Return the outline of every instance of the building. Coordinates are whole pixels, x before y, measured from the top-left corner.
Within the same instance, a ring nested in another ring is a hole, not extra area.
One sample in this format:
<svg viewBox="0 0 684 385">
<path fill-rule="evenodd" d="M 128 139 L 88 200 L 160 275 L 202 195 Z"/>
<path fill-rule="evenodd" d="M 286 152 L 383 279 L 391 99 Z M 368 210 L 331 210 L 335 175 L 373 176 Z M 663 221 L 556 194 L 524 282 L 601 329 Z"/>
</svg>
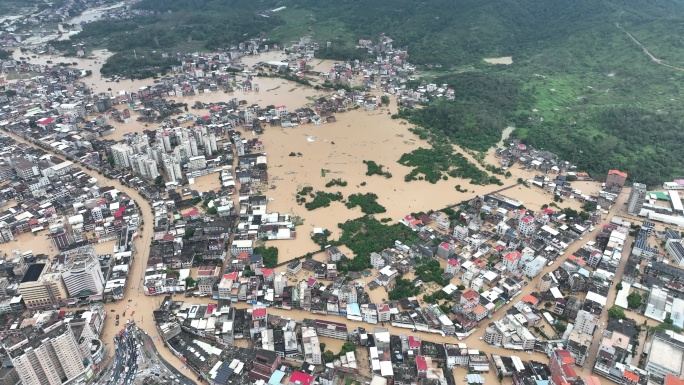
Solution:
<svg viewBox="0 0 684 385">
<path fill-rule="evenodd" d="M 536 228 L 536 224 L 534 220 L 534 217 L 528 215 L 520 219 L 518 225 L 518 229 L 523 236 L 528 237 L 532 236 Z"/>
<path fill-rule="evenodd" d="M 620 189 L 624 187 L 628 174 L 617 170 L 609 170 L 606 178 L 605 187 L 607 190 Z"/>
<path fill-rule="evenodd" d="M 645 368 L 648 372 L 656 374 L 663 378 L 669 374 L 676 377 L 680 377 L 684 372 L 683 368 L 684 358 L 684 336 L 683 336 L 667 329 L 665 332 L 656 332 L 651 343 Z"/>
<path fill-rule="evenodd" d="M 666 309 L 668 294 L 668 289 L 662 289 L 657 286 L 652 286 L 650 291 L 646 309 L 644 313 L 645 316 L 662 322 L 666 319 Z"/>
<path fill-rule="evenodd" d="M 103 293 L 105 283 L 105 279 L 102 272 L 99 261 L 94 251 L 91 253 L 78 254 L 70 257 L 61 273 L 64 284 L 68 293 L 70 298 L 95 295 L 99 295 Z"/>
<path fill-rule="evenodd" d="M 318 334 L 323 337 L 337 338 L 338 339 L 347 340 L 348 336 L 348 332 L 346 324 L 329 321 L 321 320 L 315 320 L 315 327 Z"/>
<path fill-rule="evenodd" d="M 202 155 L 198 156 L 192 157 L 188 159 L 188 170 L 191 171 L 198 170 L 206 168 L 206 159 L 204 155 Z"/>
<path fill-rule="evenodd" d="M 6 243 L 14 240 L 14 236 L 12 231 L 9 225 L 4 221 L 0 221 L 0 243 Z"/>
<path fill-rule="evenodd" d="M 590 313 L 584 310 L 580 310 L 577 314 L 577 316 L 575 320 L 574 329 L 586 334 L 592 335 L 599 322 L 599 315 Z"/>
<path fill-rule="evenodd" d="M 61 324 L 46 333 L 29 339 L 27 343 L 16 349 L 9 351 L 11 360 L 19 375 L 24 385 L 60 385 L 65 382 L 80 383 L 79 378 L 85 379 L 92 375 L 91 357 L 84 356 L 69 324 Z"/>
<path fill-rule="evenodd" d="M 28 269 L 17 289 L 18 292 L 22 297 L 28 310 L 45 309 L 55 309 L 66 304 L 67 292 L 59 273 L 47 273 L 47 266 L 44 264 L 32 264 Z"/>
<path fill-rule="evenodd" d="M 127 168 L 131 167 L 131 163 L 130 158 L 134 155 L 132 147 L 126 144 L 121 143 L 117 143 L 110 147 L 112 157 L 113 157 L 114 164 L 122 168 Z"/>
<path fill-rule="evenodd" d="M 668 241 L 666 244 L 666 249 L 672 258 L 675 263 L 680 266 L 684 266 L 684 246 L 681 241 L 681 238 L 677 241 Z"/>
<path fill-rule="evenodd" d="M 66 103 L 60 104 L 57 108 L 58 113 L 63 116 L 68 115 L 75 117 L 82 118 L 86 118 L 86 111 L 85 107 L 82 102 L 77 102 L 75 103 Z"/>
<path fill-rule="evenodd" d="M 29 160 L 22 157 L 13 157 L 15 158 L 10 158 L 10 162 L 16 173 L 18 177 L 24 180 L 29 180 L 39 175 L 40 173 L 38 169 L 37 164 Z"/>
<path fill-rule="evenodd" d="M 634 215 L 638 215 L 642 208 L 646 198 L 647 192 L 647 185 L 639 183 L 634 183 L 629 197 L 627 203 L 627 210 L 629 214 Z"/>
<path fill-rule="evenodd" d="M 304 361 L 308 363 L 316 365 L 320 365 L 323 363 L 321 350 L 319 340 L 316 331 L 313 327 L 302 327 L 302 339 L 304 354 Z"/>
<path fill-rule="evenodd" d="M 14 385 L 19 384 L 21 380 L 17 371 L 15 367 L 2 366 L 0 369 L 0 385 Z"/>
<path fill-rule="evenodd" d="M 156 161 L 144 154 L 136 154 L 129 157 L 129 159 L 131 168 L 134 173 L 139 175 L 145 179 L 153 179 L 158 178 L 159 174 Z"/>
</svg>

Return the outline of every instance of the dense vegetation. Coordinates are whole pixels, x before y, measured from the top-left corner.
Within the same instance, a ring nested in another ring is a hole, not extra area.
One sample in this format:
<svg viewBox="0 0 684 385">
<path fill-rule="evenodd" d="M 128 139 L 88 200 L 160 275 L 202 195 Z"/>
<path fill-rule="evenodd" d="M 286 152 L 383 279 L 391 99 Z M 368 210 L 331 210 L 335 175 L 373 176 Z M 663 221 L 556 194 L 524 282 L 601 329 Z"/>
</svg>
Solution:
<svg viewBox="0 0 684 385">
<path fill-rule="evenodd" d="M 159 63 L 149 63 L 152 51 L 161 52 L 195 51 L 205 49 L 228 48 L 233 45 L 272 29 L 283 23 L 280 18 L 259 16 L 258 11 L 269 9 L 276 1 L 242 2 L 234 0 L 199 0 L 195 1 L 177 0 L 143 0 L 132 6 L 135 8 L 154 12 L 154 14 L 123 20 L 103 20 L 83 25 L 83 31 L 69 40 L 51 42 L 59 51 L 69 52 L 74 50 L 73 43 L 83 42 L 92 47 L 103 47 L 119 53 L 120 57 L 109 59 L 107 73 L 130 76 L 131 72 L 144 76 L 145 72 L 139 69 L 153 70 Z M 133 49 L 138 55 L 138 59 L 134 61 Z"/>
<path fill-rule="evenodd" d="M 272 247 L 255 247 L 253 251 L 255 255 L 256 254 L 262 254 L 264 267 L 269 268 L 275 268 L 278 263 L 278 257 L 279 251 L 277 247 L 270 246 Z"/>
<path fill-rule="evenodd" d="M 368 176 L 379 175 L 386 177 L 384 178 L 391 178 L 392 174 L 386 171 L 383 171 L 384 166 L 383 165 L 379 165 L 374 161 L 368 160 L 364 160 L 363 163 L 367 165 L 367 170 L 366 175 Z"/>
<path fill-rule="evenodd" d="M 441 286 L 445 286 L 449 284 L 449 280 L 443 278 L 444 271 L 441 267 L 439 261 L 435 259 L 422 259 L 419 264 L 415 267 L 416 276 L 426 283 L 429 282 L 434 282 Z"/>
<path fill-rule="evenodd" d="M 412 297 L 418 294 L 420 290 L 411 280 L 405 279 L 401 276 L 399 276 L 395 279 L 394 286 L 388 295 L 390 300 L 397 300 Z"/>
<path fill-rule="evenodd" d="M 406 119 L 415 124 L 444 133 L 450 139 L 465 147 L 483 152 L 500 141 L 502 131 L 505 127 L 511 125 L 516 118 L 517 112 L 521 109 L 529 109 L 532 103 L 531 93 L 522 90 L 521 83 L 509 77 L 495 73 L 457 73 L 438 77 L 433 81 L 438 84 L 446 84 L 455 90 L 455 101 L 438 100 L 423 108 L 417 109 L 401 109 L 397 116 Z"/>
<path fill-rule="evenodd" d="M 373 193 L 368 193 L 364 194 L 358 193 L 350 195 L 347 199 L 346 207 L 351 209 L 355 207 L 360 206 L 363 213 L 368 214 L 375 214 L 387 212 L 386 211 L 385 207 L 377 203 L 378 196 Z"/>
<path fill-rule="evenodd" d="M 409 153 L 403 154 L 398 161 L 400 164 L 414 168 L 405 177 L 405 181 L 426 180 L 431 183 L 435 183 L 440 180 L 446 180 L 450 177 L 458 178 L 469 179 L 471 184 L 485 185 L 492 184 L 502 185 L 503 183 L 497 178 L 480 169 L 461 154 L 455 151 L 453 146 L 451 146 L 441 133 L 434 131 L 428 131 L 420 129 L 413 129 L 412 131 L 422 137 L 429 138 L 430 148 L 419 148 Z"/>
<path fill-rule="evenodd" d="M 400 224 L 386 225 L 374 218 L 367 215 L 360 218 L 349 220 L 343 223 L 337 225 L 342 231 L 339 241 L 329 242 L 333 245 L 346 245 L 356 256 L 352 259 L 344 262 L 338 263 L 338 268 L 341 272 L 352 271 L 360 271 L 371 267 L 369 255 L 373 252 L 380 252 L 385 249 L 393 246 L 396 239 L 406 244 L 413 244 L 417 239 L 415 233 L 406 226 Z"/>
<path fill-rule="evenodd" d="M 330 181 L 326 183 L 325 187 L 328 187 L 339 186 L 343 187 L 347 186 L 347 182 L 343 180 L 338 178 L 339 179 L 333 179 Z"/>
<path fill-rule="evenodd" d="M 318 191 L 310 195 L 313 199 L 313 200 L 304 204 L 305 208 L 310 211 L 322 207 L 329 207 L 333 201 L 340 201 L 343 199 L 343 195 L 339 192 L 335 193 L 329 193 L 322 191 Z"/>
</svg>

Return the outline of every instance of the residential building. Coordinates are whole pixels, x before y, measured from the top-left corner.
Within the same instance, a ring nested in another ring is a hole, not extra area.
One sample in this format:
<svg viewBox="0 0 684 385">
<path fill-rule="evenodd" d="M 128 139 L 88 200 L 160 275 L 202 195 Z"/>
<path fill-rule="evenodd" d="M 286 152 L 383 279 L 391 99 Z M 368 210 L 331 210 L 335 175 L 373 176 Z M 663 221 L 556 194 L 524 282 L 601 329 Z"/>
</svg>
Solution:
<svg viewBox="0 0 684 385">
<path fill-rule="evenodd" d="M 622 363 L 626 361 L 628 357 L 631 357 L 632 345 L 629 337 L 619 332 L 606 330 L 600 343 L 594 367 L 594 372 L 621 384 L 624 371 L 624 366 Z"/>
<path fill-rule="evenodd" d="M 599 322 L 599 314 L 593 314 L 584 310 L 578 310 L 577 316 L 575 320 L 574 329 L 587 334 L 592 335 Z"/>
<path fill-rule="evenodd" d="M 66 382 L 79 383 L 78 379 L 82 377 L 83 383 L 88 374 L 92 375 L 91 357 L 84 356 L 69 324 L 64 325 L 60 324 L 46 333 L 35 338 L 29 339 L 28 343 L 9 352 L 11 360 L 19 375 L 24 385 L 60 385 Z"/>
<path fill-rule="evenodd" d="M 523 273 L 527 276 L 531 278 L 536 277 L 547 264 L 547 259 L 541 256 L 537 256 L 531 261 L 525 264 L 523 269 Z"/>
<path fill-rule="evenodd" d="M 122 143 L 118 143 L 111 146 L 110 149 L 114 162 L 114 164 L 122 168 L 127 168 L 131 167 L 131 163 L 130 158 L 134 155 L 132 147 L 126 144 Z"/>
<path fill-rule="evenodd" d="M 617 170 L 609 170 L 608 173 L 605 184 L 605 187 L 607 190 L 620 189 L 624 187 L 628 174 Z"/>
<path fill-rule="evenodd" d="M 304 361 L 314 365 L 322 365 L 322 355 L 319 340 L 315 328 L 311 327 L 302 327 L 302 341 L 304 353 Z"/>
<path fill-rule="evenodd" d="M 335 338 L 345 340 L 348 338 L 348 332 L 346 324 L 329 321 L 321 320 L 315 320 L 315 327 L 318 334 L 323 337 Z"/>
<path fill-rule="evenodd" d="M 647 185 L 639 183 L 634 183 L 629 197 L 627 203 L 627 210 L 629 214 L 634 215 L 639 215 L 645 201 L 647 193 Z"/>
<path fill-rule="evenodd" d="M 674 263 L 680 266 L 684 266 L 684 246 L 680 238 L 679 241 L 668 241 L 666 244 L 666 249 L 671 257 Z"/>
<path fill-rule="evenodd" d="M 533 217 L 528 215 L 521 218 L 518 223 L 518 229 L 523 237 L 531 237 L 534 232 L 536 228 L 536 224 Z"/>
<path fill-rule="evenodd" d="M 522 259 L 522 255 L 519 251 L 515 250 L 508 253 L 504 256 L 503 261 L 504 266 L 508 272 L 512 273 L 516 273 L 518 271 L 521 259 Z"/>
</svg>

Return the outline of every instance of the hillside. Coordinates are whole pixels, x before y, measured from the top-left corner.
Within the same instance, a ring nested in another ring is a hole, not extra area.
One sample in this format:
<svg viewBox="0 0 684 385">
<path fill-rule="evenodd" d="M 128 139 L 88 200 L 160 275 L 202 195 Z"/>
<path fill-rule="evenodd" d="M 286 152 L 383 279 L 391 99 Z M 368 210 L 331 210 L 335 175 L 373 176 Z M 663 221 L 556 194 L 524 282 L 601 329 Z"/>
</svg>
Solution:
<svg viewBox="0 0 684 385">
<path fill-rule="evenodd" d="M 142 0 L 134 7 L 157 13 L 126 21 L 103 21 L 88 25 L 77 39 L 121 52 L 111 60 L 131 68 L 129 50 L 137 49 L 178 51 L 226 47 L 247 37 L 259 35 L 286 44 L 307 35 L 320 42 L 331 42 L 331 49 L 319 52 L 320 56 L 341 59 L 359 55 L 354 43 L 360 38 L 375 39 L 381 32 L 391 36 L 397 46 L 408 47 L 411 62 L 419 65 L 422 74 L 450 84 L 465 97 L 452 103 L 438 103 L 430 107 L 430 113 L 414 114 L 413 122 L 446 132 L 459 144 L 480 151 L 495 144 L 502 129 L 510 123 L 518 127 L 513 135 L 537 146 L 556 152 L 599 177 L 609 168 L 619 168 L 629 173 L 631 180 L 655 185 L 666 179 L 679 177 L 684 167 L 683 112 L 678 108 L 683 96 L 679 85 L 684 74 L 684 25 L 684 0 L 588 0 L 564 1 L 502 0 L 495 2 L 468 0 L 380 0 L 376 1 L 344 0 L 325 2 L 310 0 L 265 0 L 250 2 L 230 0 Z M 482 58 L 512 56 L 514 63 L 509 66 L 495 66 L 484 63 Z M 287 7 L 264 18 L 260 12 L 278 7 Z M 660 61 L 656 62 L 645 53 L 643 48 Z M 117 66 L 109 66 L 108 73 L 115 73 Z M 452 73 L 465 68 L 470 70 L 457 74 Z"/>
</svg>

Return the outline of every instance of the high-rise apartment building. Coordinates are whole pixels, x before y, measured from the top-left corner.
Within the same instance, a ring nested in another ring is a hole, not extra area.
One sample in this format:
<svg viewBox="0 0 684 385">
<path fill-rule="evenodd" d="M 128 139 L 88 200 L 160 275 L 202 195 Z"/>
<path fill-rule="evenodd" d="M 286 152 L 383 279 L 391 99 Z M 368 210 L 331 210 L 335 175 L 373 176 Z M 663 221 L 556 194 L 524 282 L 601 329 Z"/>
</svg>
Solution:
<svg viewBox="0 0 684 385">
<path fill-rule="evenodd" d="M 91 358 L 84 356 L 78 345 L 70 324 L 55 324 L 48 332 L 29 339 L 27 343 L 9 352 L 11 360 L 21 379 L 23 385 L 60 385 L 68 381 L 74 381 L 81 377 L 85 380 L 88 376 L 92 376 Z"/>
<path fill-rule="evenodd" d="M 638 215 L 645 201 L 647 193 L 647 185 L 639 183 L 634 183 L 629 197 L 627 203 L 627 209 L 628 213 L 634 215 Z"/>
</svg>

